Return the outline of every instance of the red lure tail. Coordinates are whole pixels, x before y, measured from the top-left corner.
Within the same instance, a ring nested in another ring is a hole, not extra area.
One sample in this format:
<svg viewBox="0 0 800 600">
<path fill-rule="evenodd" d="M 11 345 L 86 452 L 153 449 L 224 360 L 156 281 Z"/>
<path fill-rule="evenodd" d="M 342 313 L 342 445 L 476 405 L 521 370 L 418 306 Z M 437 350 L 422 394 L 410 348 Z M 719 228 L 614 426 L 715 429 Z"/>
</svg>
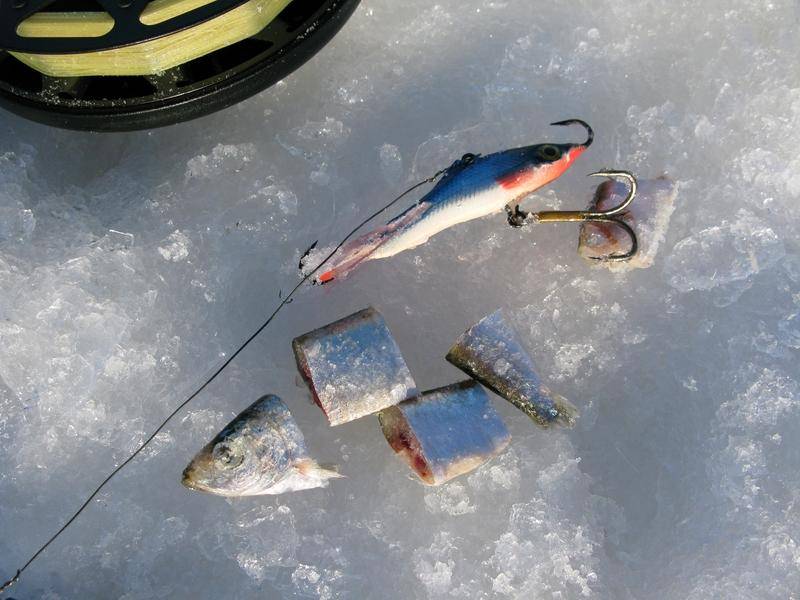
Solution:
<svg viewBox="0 0 800 600">
<path fill-rule="evenodd" d="M 342 279 L 363 262 L 370 259 L 371 255 L 394 233 L 411 223 L 428 208 L 428 203 L 422 202 L 412 207 L 387 224 L 365 234 L 343 246 L 331 260 L 331 264 L 313 280 L 315 284 L 325 284 L 337 279 Z"/>
</svg>

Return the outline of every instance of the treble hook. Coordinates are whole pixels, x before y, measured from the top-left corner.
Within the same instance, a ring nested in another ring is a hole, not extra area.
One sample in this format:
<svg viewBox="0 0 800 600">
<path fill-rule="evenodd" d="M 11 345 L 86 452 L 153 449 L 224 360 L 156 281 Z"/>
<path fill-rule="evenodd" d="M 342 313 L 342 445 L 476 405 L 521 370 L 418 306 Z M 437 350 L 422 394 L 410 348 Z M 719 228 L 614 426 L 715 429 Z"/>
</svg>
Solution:
<svg viewBox="0 0 800 600">
<path fill-rule="evenodd" d="M 620 254 L 611 254 L 591 258 L 601 261 L 623 261 L 632 258 L 638 251 L 638 240 L 636 234 L 630 226 L 622 220 L 621 215 L 635 198 L 637 191 L 637 181 L 634 175 L 629 172 L 621 170 L 606 170 L 589 174 L 589 176 L 627 179 L 630 188 L 627 197 L 618 205 L 609 209 L 600 211 L 544 211 L 529 213 L 528 217 L 535 223 L 578 222 L 594 222 L 611 223 L 623 229 L 632 241 L 628 252 Z"/>
</svg>

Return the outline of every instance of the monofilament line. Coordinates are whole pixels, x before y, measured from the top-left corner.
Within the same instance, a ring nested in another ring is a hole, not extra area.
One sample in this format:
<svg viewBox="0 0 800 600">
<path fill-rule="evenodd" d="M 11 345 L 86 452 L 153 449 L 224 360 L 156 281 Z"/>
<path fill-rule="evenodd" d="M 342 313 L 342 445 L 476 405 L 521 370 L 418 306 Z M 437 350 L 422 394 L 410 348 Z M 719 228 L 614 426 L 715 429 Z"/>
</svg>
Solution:
<svg viewBox="0 0 800 600">
<path fill-rule="evenodd" d="M 120 471 L 136 458 L 139 454 L 174 417 L 220 375 L 225 368 L 269 325 L 285 305 L 291 302 L 295 293 L 329 261 L 333 256 L 355 233 L 372 220 L 391 207 L 408 194 L 418 188 L 437 179 L 447 169 L 444 169 L 409 188 L 386 205 L 375 212 L 361 222 L 341 240 L 333 250 L 313 269 L 302 277 L 290 292 L 281 301 L 268 317 L 197 389 L 174 409 L 130 456 L 114 469 L 110 473 L 94 490 L 74 513 L 28 560 L 24 565 L 17 570 L 15 575 L 0 586 L 0 595 L 18 581 L 21 574 L 71 525 L 109 481 Z"/>
</svg>

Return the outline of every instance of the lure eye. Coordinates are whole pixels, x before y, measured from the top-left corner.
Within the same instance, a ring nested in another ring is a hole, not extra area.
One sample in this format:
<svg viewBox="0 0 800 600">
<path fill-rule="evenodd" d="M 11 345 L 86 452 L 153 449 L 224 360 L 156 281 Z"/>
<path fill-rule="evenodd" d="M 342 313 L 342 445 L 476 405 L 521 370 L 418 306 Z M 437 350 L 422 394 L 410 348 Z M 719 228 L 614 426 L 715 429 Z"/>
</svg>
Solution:
<svg viewBox="0 0 800 600">
<path fill-rule="evenodd" d="M 552 161 L 556 160 L 560 158 L 562 153 L 559 148 L 553 145 L 542 145 L 538 153 L 541 158 L 548 161 Z"/>
<path fill-rule="evenodd" d="M 229 446 L 225 444 L 219 444 L 213 449 L 215 461 L 225 468 L 235 468 L 243 462 L 243 456 L 235 451 Z"/>
</svg>

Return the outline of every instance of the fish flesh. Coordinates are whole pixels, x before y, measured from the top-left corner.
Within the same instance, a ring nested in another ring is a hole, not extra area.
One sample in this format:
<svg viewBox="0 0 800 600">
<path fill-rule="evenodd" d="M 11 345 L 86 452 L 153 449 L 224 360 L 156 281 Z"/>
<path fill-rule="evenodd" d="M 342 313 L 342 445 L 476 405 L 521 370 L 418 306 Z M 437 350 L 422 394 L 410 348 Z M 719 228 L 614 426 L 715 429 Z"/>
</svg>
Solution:
<svg viewBox="0 0 800 600">
<path fill-rule="evenodd" d="M 577 410 L 568 400 L 552 392 L 542 384 L 532 359 L 519 340 L 517 334 L 504 317 L 500 309 L 484 318 L 461 335 L 446 355 L 447 360 L 521 410 L 540 426 L 547 427 L 555 424 L 572 427 L 577 417 Z"/>
<path fill-rule="evenodd" d="M 630 242 L 628 235 L 619 227 L 607 222 L 588 222 L 581 224 L 578 251 L 580 255 L 615 272 L 620 272 L 652 266 L 660 244 L 664 241 L 671 216 L 675 209 L 675 201 L 677 194 L 677 185 L 665 176 L 654 179 L 639 181 L 636 200 L 619 218 L 636 231 L 638 240 L 638 253 L 627 261 L 595 261 L 594 259 L 611 254 L 627 252 Z M 590 204 L 589 210 L 605 210 L 617 205 L 626 197 L 628 191 L 624 183 L 608 180 L 599 185 Z"/>
<path fill-rule="evenodd" d="M 311 391 L 314 401 L 323 411 L 333 427 L 379 411 L 416 395 L 417 388 L 398 346 L 380 313 L 371 306 L 344 318 L 294 339 L 292 344 L 298 368 Z"/>
<path fill-rule="evenodd" d="M 191 489 L 229 497 L 281 494 L 281 493 L 327 486 L 329 479 L 342 477 L 334 467 L 320 465 L 309 456 L 302 433 L 284 402 L 275 395 L 267 395 L 256 401 L 233 420 L 210 442 L 198 452 L 183 472 L 182 484 Z"/>
<path fill-rule="evenodd" d="M 381 411 L 378 416 L 383 433 L 392 448 L 411 468 L 426 485 L 440 485 L 459 475 L 472 471 L 503 451 L 509 444 L 511 436 L 485 391 L 474 381 L 469 380 L 425 392 L 418 397 Z"/>
<path fill-rule="evenodd" d="M 571 119 L 553 125 L 582 124 L 588 131 L 588 140 L 581 144 L 539 144 L 501 151 L 484 156 L 469 154 L 451 165 L 436 186 L 417 203 L 385 225 L 346 244 L 332 257 L 330 265 L 314 280 L 321 285 L 344 277 L 363 261 L 386 258 L 421 245 L 434 235 L 452 226 L 505 210 L 509 215 L 509 222 L 516 227 L 522 223 L 518 205 L 522 198 L 559 177 L 592 142 L 593 136 L 591 128 L 583 121 Z"/>
</svg>

